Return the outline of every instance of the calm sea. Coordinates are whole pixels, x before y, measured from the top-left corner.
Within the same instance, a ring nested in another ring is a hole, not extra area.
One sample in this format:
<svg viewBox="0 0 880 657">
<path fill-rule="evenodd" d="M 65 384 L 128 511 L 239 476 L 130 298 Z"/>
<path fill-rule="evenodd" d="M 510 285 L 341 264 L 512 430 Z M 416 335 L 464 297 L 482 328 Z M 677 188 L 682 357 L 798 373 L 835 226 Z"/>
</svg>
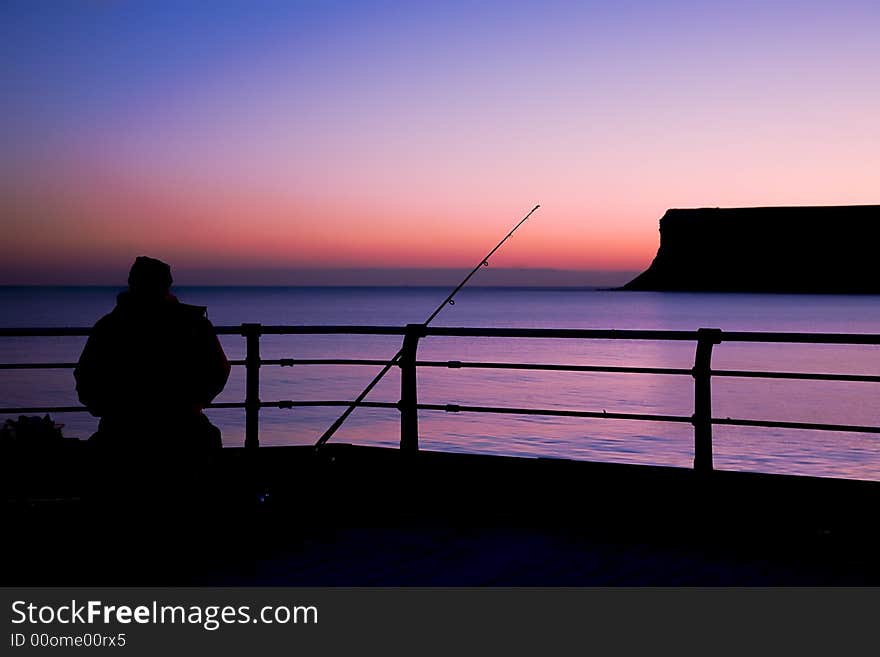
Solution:
<svg viewBox="0 0 880 657">
<path fill-rule="evenodd" d="M 692 329 L 708 327 L 734 330 L 880 333 L 880 298 L 869 296 L 810 296 L 723 294 L 641 293 L 587 290 L 468 288 L 435 319 L 435 325 L 462 326 L 645 329 Z M 523 455 L 689 466 L 693 457 L 692 427 L 686 424 L 474 414 L 421 411 L 421 443 L 424 448 L 464 452 Z M 680 376 L 425 368 L 420 371 L 420 402 L 688 415 L 694 410 L 692 378 Z M 449 290 L 437 288 L 283 288 L 197 287 L 175 289 L 182 301 L 207 306 L 215 326 L 255 322 L 267 324 L 369 324 L 395 326 L 423 321 Z M 877 435 L 717 426 L 714 430 L 716 468 L 880 479 L 880 439 Z M 880 384 L 721 378 L 713 382 L 713 414 L 717 417 L 871 425 L 880 425 Z M 567 340 L 428 338 L 419 346 L 419 359 L 678 367 L 691 367 L 694 355 L 693 343 Z M 713 355 L 714 368 L 880 374 L 880 348 L 860 346 L 720 344 Z M 113 307 L 117 288 L 0 288 L 3 326 L 88 326 Z M 265 366 L 261 373 L 261 399 L 353 399 L 378 369 L 370 366 Z M 399 339 L 369 336 L 275 336 L 262 339 L 264 358 L 389 358 L 399 349 Z M 77 404 L 70 370 L 0 370 L 0 407 Z M 262 444 L 312 444 L 342 409 L 263 410 L 260 428 Z M 76 361 L 85 340 L 81 338 L 0 338 L 0 362 Z M 395 445 L 400 421 L 395 410 L 357 410 L 333 440 L 372 445 Z M 243 443 L 243 410 L 210 410 L 228 445 Z M 69 436 L 87 437 L 96 427 L 95 419 L 81 413 L 57 415 Z M 399 397 L 399 376 L 394 369 L 368 399 L 396 402 Z M 217 401 L 243 400 L 244 368 L 234 368 L 229 384 Z M 243 338 L 231 336 L 222 339 L 229 358 L 243 358 Z"/>
</svg>

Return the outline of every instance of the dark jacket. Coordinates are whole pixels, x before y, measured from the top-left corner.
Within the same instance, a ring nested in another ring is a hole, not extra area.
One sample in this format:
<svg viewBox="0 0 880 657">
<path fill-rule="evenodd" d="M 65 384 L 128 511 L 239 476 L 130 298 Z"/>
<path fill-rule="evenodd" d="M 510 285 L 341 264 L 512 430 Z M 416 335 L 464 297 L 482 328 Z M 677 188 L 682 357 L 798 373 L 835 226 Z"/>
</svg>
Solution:
<svg viewBox="0 0 880 657">
<path fill-rule="evenodd" d="M 223 388 L 228 378 L 230 367 L 204 307 L 182 304 L 173 297 L 139 297 L 128 292 L 122 292 L 113 311 L 99 320 L 91 332 L 74 373 L 79 398 L 92 415 L 102 417 L 100 431 L 135 433 L 163 432 L 166 436 L 171 431 L 205 419 L 201 412 Z"/>
</svg>

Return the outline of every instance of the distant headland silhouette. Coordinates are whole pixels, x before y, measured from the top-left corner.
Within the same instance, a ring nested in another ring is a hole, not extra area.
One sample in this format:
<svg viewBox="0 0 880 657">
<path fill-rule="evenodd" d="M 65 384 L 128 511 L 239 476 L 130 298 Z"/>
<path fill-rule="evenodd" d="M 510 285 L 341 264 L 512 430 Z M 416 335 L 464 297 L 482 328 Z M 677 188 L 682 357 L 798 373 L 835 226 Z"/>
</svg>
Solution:
<svg viewBox="0 0 880 657">
<path fill-rule="evenodd" d="M 624 286 L 625 290 L 871 294 L 880 294 L 880 278 L 876 264 L 876 254 L 880 238 L 880 205 L 850 206 L 668 209 L 660 221 L 660 247 L 650 267 Z"/>
</svg>

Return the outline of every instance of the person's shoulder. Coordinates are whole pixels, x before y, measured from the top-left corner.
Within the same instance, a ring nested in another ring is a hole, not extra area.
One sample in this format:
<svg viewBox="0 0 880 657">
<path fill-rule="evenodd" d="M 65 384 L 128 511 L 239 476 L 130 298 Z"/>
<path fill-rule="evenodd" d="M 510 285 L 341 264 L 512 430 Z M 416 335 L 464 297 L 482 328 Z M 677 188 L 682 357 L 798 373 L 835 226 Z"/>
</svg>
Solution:
<svg viewBox="0 0 880 657">
<path fill-rule="evenodd" d="M 207 307 L 189 304 L 186 304 L 178 302 L 174 307 L 183 315 L 192 319 L 203 319 L 207 320 Z"/>
<path fill-rule="evenodd" d="M 175 303 L 175 312 L 182 322 L 200 332 L 213 332 L 213 325 L 207 317 L 207 307 L 181 303 Z"/>
<path fill-rule="evenodd" d="M 123 291 L 117 295 L 116 304 L 113 309 L 98 320 L 95 325 L 95 330 L 108 329 L 124 323 L 130 316 L 132 312 L 132 302 L 129 292 Z"/>
<path fill-rule="evenodd" d="M 120 314 L 116 308 L 114 310 L 104 315 L 99 319 L 95 323 L 92 330 L 93 333 L 105 331 L 111 329 L 119 322 Z"/>
</svg>

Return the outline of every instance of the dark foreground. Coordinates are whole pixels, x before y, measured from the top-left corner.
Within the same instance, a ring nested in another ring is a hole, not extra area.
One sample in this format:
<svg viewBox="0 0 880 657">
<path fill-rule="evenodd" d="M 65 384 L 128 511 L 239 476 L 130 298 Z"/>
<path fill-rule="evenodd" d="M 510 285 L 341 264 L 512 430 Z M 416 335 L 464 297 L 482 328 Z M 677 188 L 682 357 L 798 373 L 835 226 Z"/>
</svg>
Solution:
<svg viewBox="0 0 880 657">
<path fill-rule="evenodd" d="M 412 454 L 378 448 L 331 445 L 318 452 L 309 447 L 227 449 L 198 483 L 174 481 L 155 464 L 139 463 L 110 489 L 90 487 L 87 450 L 79 446 L 49 462 L 4 464 L 5 506 L 2 577 L 4 585 L 551 585 L 772 585 L 879 584 L 880 570 L 875 557 L 880 541 L 873 517 L 880 498 L 880 483 L 715 471 L 708 477 L 683 469 L 423 452 Z"/>
</svg>

